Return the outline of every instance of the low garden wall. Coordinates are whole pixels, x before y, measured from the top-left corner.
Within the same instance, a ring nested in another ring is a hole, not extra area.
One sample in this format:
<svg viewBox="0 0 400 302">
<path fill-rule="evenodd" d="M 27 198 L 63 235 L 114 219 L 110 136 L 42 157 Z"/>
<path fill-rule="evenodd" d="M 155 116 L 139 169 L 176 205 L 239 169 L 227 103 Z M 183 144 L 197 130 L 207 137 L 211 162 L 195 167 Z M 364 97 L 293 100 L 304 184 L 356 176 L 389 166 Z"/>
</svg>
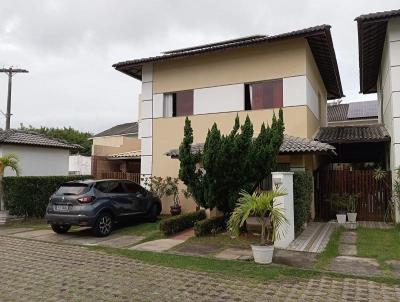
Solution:
<svg viewBox="0 0 400 302">
<path fill-rule="evenodd" d="M 13 215 L 26 217 L 35 217 L 39 218 L 44 217 L 47 205 L 50 197 L 62 183 L 70 181 L 88 179 L 93 178 L 90 176 L 22 176 L 20 177 L 4 177 L 3 182 L 6 208 L 12 216 Z"/>
</svg>

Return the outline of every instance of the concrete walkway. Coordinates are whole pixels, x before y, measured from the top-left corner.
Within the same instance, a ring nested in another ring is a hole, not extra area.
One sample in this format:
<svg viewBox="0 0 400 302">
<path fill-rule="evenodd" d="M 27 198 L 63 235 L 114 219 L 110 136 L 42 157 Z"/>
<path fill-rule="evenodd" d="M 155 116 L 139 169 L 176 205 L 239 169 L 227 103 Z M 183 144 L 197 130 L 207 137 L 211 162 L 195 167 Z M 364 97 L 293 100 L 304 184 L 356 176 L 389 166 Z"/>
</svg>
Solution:
<svg viewBox="0 0 400 302">
<path fill-rule="evenodd" d="M 329 241 L 331 235 L 337 226 L 337 223 L 323 222 L 310 222 L 307 226 L 305 230 L 290 244 L 287 250 L 295 251 L 316 253 L 320 253 L 324 250 L 326 246 Z"/>
</svg>

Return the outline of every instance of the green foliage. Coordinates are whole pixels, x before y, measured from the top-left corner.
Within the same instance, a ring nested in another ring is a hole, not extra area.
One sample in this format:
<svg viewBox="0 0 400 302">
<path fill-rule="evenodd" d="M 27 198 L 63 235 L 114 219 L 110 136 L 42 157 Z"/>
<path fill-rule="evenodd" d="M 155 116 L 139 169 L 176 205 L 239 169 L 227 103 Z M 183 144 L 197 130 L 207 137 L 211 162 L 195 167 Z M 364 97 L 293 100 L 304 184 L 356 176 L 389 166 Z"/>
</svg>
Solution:
<svg viewBox="0 0 400 302">
<path fill-rule="evenodd" d="M 330 201 L 332 205 L 332 208 L 335 209 L 337 214 L 340 214 L 348 212 L 352 212 L 352 213 L 356 212 L 357 207 L 358 195 L 359 194 L 339 193 L 333 193 L 330 197 Z"/>
<path fill-rule="evenodd" d="M 237 205 L 228 222 L 228 228 L 232 234 L 238 235 L 241 228 L 249 217 L 256 216 L 261 226 L 261 246 L 267 243 L 272 244 L 275 240 L 279 240 L 283 234 L 281 230 L 281 226 L 288 221 L 284 213 L 283 207 L 274 207 L 274 199 L 278 197 L 286 195 L 286 193 L 280 190 L 276 190 L 274 191 L 270 191 L 259 193 L 255 192 L 251 194 L 242 191 Z M 267 236 L 264 235 L 267 230 Z"/>
<path fill-rule="evenodd" d="M 295 230 L 296 234 L 300 233 L 303 229 L 304 224 L 310 217 L 310 206 L 312 201 L 313 183 L 313 178 L 311 172 L 308 171 L 294 172 L 293 178 L 294 208 L 294 220 Z"/>
<path fill-rule="evenodd" d="M 89 139 L 94 135 L 88 132 L 82 132 L 71 127 L 55 128 L 51 127 L 51 128 L 41 126 L 40 128 L 36 128 L 31 126 L 27 127 L 21 126 L 20 129 L 37 133 L 42 134 L 49 137 L 65 141 L 72 144 L 79 144 L 83 148 L 78 150 L 71 150 L 71 152 L 79 153 L 83 155 L 90 156 L 91 154 L 92 142 L 93 141 Z"/>
<path fill-rule="evenodd" d="M 194 232 L 196 237 L 205 236 L 211 234 L 215 235 L 216 234 L 222 232 L 226 229 L 226 219 L 223 215 L 219 217 L 215 217 L 199 221 L 194 224 Z"/>
<path fill-rule="evenodd" d="M 257 186 L 276 166 L 279 149 L 283 141 L 284 124 L 282 110 L 279 110 L 279 118 L 273 115 L 271 127 L 262 124 L 259 135 L 254 139 L 254 129 L 250 119 L 247 115 L 244 125 L 240 125 L 239 116 L 236 117 L 232 131 L 227 135 L 222 134 L 215 123 L 208 132 L 204 147 L 203 154 L 192 154 L 191 147 L 193 140 L 193 131 L 190 120 L 186 117 L 184 132 L 184 137 L 179 150 L 180 167 L 179 178 L 183 181 L 198 204 L 206 208 L 216 208 L 225 213 L 229 213 L 235 208 L 241 189 L 252 193 Z"/>
<path fill-rule="evenodd" d="M 62 183 L 74 180 L 88 179 L 92 176 L 23 176 L 19 177 L 4 177 L 3 179 L 5 202 L 6 200 L 6 207 L 10 212 L 13 215 L 28 217 L 44 217 L 47 205 L 50 197 Z"/>
<path fill-rule="evenodd" d="M 160 230 L 166 235 L 171 235 L 182 231 L 192 227 L 194 226 L 195 222 L 202 220 L 206 218 L 206 215 L 204 210 L 200 210 L 200 211 L 193 212 L 172 217 L 161 221 L 160 226 Z"/>
</svg>

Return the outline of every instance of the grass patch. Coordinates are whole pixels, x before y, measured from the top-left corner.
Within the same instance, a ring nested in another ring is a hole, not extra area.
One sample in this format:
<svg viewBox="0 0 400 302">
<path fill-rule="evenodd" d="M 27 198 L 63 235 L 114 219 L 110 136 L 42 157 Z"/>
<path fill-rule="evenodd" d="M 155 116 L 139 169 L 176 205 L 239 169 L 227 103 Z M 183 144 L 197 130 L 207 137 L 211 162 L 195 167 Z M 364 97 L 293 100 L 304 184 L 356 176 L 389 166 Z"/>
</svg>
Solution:
<svg viewBox="0 0 400 302">
<path fill-rule="evenodd" d="M 160 230 L 160 225 L 161 221 L 169 217 L 170 216 L 162 216 L 155 222 L 139 221 L 133 224 L 123 224 L 116 227 L 113 232 L 114 234 L 142 236 L 146 238 L 140 242 L 143 242 L 153 240 L 160 239 L 165 237 Z"/>
<path fill-rule="evenodd" d="M 192 237 L 183 243 L 173 248 L 173 250 L 180 248 L 184 246 L 189 246 L 195 244 L 200 244 L 217 246 L 220 248 L 214 253 L 216 253 L 224 249 L 231 248 L 250 248 L 250 244 L 259 243 L 260 238 L 251 234 L 238 237 L 232 238 L 226 233 L 220 233 L 220 234 L 197 237 Z"/>
<path fill-rule="evenodd" d="M 358 227 L 357 231 L 357 255 L 361 257 L 375 258 L 382 264 L 387 260 L 400 260 L 400 226 L 396 226 L 395 228 L 386 230 L 380 229 L 374 229 Z"/>
<path fill-rule="evenodd" d="M 43 229 L 47 229 L 50 227 L 49 226 L 44 218 L 28 218 L 26 219 L 23 218 L 19 219 L 12 219 L 7 221 L 6 223 L 6 227 L 15 228 L 19 228 L 17 227 L 24 228 Z"/>
<path fill-rule="evenodd" d="M 333 258 L 339 256 L 339 243 L 340 237 L 344 230 L 345 229 L 341 226 L 335 230 L 332 234 L 328 243 L 324 251 L 318 255 L 318 260 L 316 264 L 315 263 L 315 268 L 319 269 L 323 269 L 327 267 L 330 263 L 332 259 Z"/>
<path fill-rule="evenodd" d="M 114 255 L 126 257 L 144 262 L 150 264 L 181 269 L 186 269 L 194 271 L 204 272 L 222 275 L 229 277 L 252 279 L 264 282 L 284 280 L 295 280 L 302 279 L 319 278 L 324 276 L 336 278 L 341 278 L 364 279 L 387 284 L 398 284 L 400 279 L 391 277 L 362 277 L 322 271 L 313 269 L 303 269 L 274 264 L 266 265 L 259 264 L 252 262 L 233 260 L 222 260 L 206 257 L 200 257 L 185 255 L 180 255 L 168 253 L 159 253 L 143 251 L 138 251 L 97 246 L 91 246 L 87 249 L 103 252 Z"/>
</svg>

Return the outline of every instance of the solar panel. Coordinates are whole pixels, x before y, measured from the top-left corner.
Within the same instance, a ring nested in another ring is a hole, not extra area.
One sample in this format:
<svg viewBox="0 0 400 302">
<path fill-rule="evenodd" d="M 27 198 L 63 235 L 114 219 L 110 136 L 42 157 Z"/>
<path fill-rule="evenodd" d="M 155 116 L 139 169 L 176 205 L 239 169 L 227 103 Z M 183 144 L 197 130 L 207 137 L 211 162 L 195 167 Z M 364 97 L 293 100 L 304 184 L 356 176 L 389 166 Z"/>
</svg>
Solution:
<svg viewBox="0 0 400 302">
<path fill-rule="evenodd" d="M 365 102 L 357 102 L 349 103 L 349 107 L 347 117 L 349 119 L 358 119 L 374 117 L 378 116 L 378 102 L 376 101 L 367 101 Z"/>
</svg>

